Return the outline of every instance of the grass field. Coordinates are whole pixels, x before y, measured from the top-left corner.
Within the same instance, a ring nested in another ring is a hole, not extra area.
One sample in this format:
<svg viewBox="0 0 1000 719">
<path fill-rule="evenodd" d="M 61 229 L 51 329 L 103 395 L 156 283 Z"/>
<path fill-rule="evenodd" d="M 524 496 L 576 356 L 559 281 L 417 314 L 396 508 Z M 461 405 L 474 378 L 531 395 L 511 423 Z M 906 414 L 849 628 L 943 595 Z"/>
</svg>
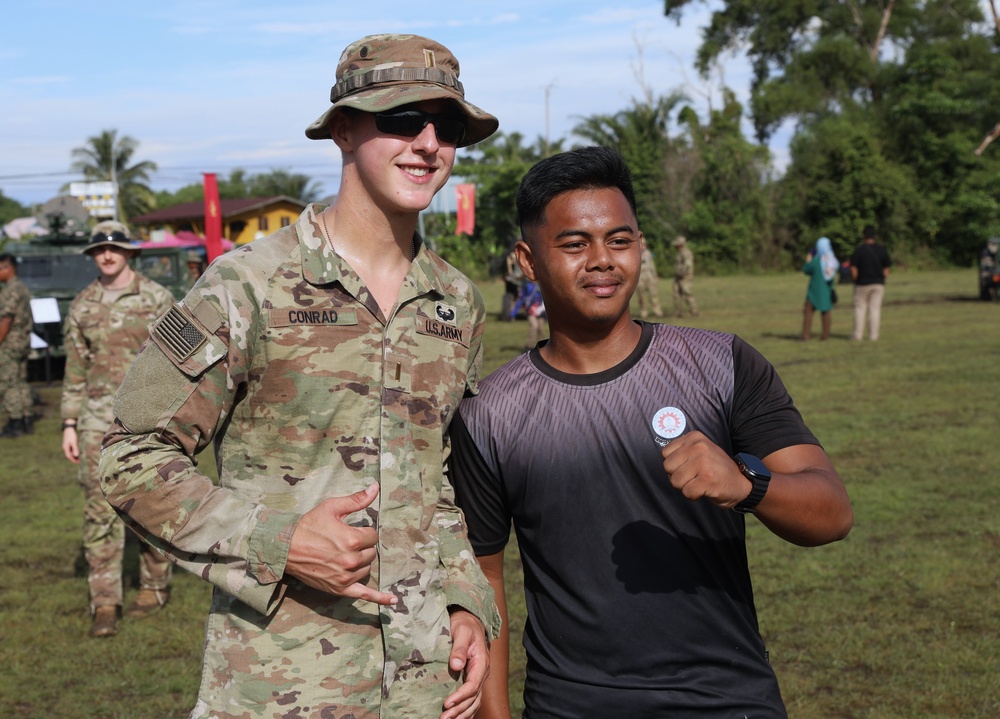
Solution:
<svg viewBox="0 0 1000 719">
<path fill-rule="evenodd" d="M 703 311 L 697 325 L 741 334 L 776 365 L 806 419 L 840 470 L 855 506 L 855 528 L 845 542 L 806 550 L 782 543 L 750 519 L 749 552 L 762 630 L 792 718 L 996 718 L 1000 713 L 1000 476 L 997 466 L 1000 423 L 1000 306 L 975 301 L 976 277 L 973 270 L 892 274 L 887 291 L 880 342 L 850 343 L 850 288 L 842 288 L 831 341 L 798 341 L 806 277 L 789 275 L 696 279 L 695 290 Z M 34 435 L 0 443 L 0 703 L 1 717 L 160 719 L 186 716 L 196 697 L 208 586 L 188 574 L 177 573 L 172 603 L 161 613 L 143 621 L 125 621 L 117 638 L 89 641 L 86 588 L 79 542 L 82 504 L 74 469 L 59 453 L 58 386 L 36 386 L 47 405 Z M 487 333 L 487 369 L 494 369 L 518 352 L 528 331 L 524 322 L 501 323 L 491 320 Z M 518 587 L 511 582 L 513 661 L 511 695 L 518 706 L 523 658 L 518 649 L 524 610 Z M 499 308 L 500 285 L 483 286 L 490 308 Z M 132 578 L 138 573 L 134 547 L 127 557 Z M 517 578 L 516 553 L 510 552 L 509 580 Z M 669 287 L 660 288 L 669 307 Z M 128 584 L 126 603 L 136 590 Z"/>
</svg>

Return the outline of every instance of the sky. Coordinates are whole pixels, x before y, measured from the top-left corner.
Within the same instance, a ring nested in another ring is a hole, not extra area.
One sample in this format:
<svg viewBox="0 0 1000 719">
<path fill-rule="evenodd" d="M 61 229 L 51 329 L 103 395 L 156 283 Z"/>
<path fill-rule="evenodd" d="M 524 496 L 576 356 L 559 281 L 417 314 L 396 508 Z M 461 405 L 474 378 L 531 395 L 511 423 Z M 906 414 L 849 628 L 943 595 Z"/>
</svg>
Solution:
<svg viewBox="0 0 1000 719">
<path fill-rule="evenodd" d="M 152 160 L 160 169 L 150 177 L 153 190 L 171 190 L 200 181 L 206 171 L 225 177 L 237 166 L 252 174 L 277 169 L 307 174 L 321 185 L 321 196 L 337 193 L 341 156 L 331 141 L 308 141 L 303 130 L 327 108 L 339 54 L 348 43 L 375 32 L 412 32 L 439 40 L 458 57 L 468 100 L 499 117 L 501 132 L 521 132 L 529 143 L 540 137 L 581 142 L 570 134 L 583 117 L 618 112 L 642 95 L 643 83 L 658 96 L 681 89 L 702 118 L 719 103 L 722 80 L 699 78 L 693 60 L 710 7 L 693 3 L 680 26 L 663 16 L 663 1 L 557 0 L 416 3 L 385 0 L 376 3 L 234 0 L 175 0 L 165 3 L 36 0 L 7 4 L 3 12 L 4 40 L 0 47 L 0 191 L 26 205 L 56 197 L 65 183 L 82 179 L 70 171 L 71 151 L 105 129 L 114 129 L 140 142 L 134 160 Z M 724 80 L 745 102 L 750 84 L 750 67 L 743 57 L 728 57 L 724 64 Z M 776 166 L 786 164 L 788 132 L 778 132 L 771 143 Z"/>
</svg>

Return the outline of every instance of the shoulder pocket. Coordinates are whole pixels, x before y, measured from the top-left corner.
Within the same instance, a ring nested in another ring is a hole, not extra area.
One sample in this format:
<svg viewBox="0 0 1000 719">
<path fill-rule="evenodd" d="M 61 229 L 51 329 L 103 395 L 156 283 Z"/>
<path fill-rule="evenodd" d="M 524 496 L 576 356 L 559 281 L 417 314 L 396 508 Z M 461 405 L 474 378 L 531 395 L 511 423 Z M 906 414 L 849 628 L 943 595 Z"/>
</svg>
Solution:
<svg viewBox="0 0 1000 719">
<path fill-rule="evenodd" d="M 190 308 L 181 303 L 175 304 L 153 325 L 150 331 L 151 339 L 176 366 L 188 377 L 195 378 L 226 356 L 227 349 L 226 344 L 215 333 L 223 323 L 222 316 L 208 302 L 201 302 Z"/>
</svg>

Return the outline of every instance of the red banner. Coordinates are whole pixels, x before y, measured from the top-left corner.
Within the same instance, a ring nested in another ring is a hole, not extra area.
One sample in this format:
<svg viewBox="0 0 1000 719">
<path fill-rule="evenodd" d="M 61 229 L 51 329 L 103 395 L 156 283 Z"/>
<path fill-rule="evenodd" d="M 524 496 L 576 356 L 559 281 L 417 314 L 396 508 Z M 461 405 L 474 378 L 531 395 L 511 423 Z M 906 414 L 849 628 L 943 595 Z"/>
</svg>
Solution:
<svg viewBox="0 0 1000 719">
<path fill-rule="evenodd" d="M 456 186 L 457 214 L 456 235 L 462 234 L 473 235 L 475 227 L 475 184 L 461 184 Z"/>
<path fill-rule="evenodd" d="M 216 175 L 212 173 L 204 173 L 205 232 L 207 261 L 211 263 L 215 258 L 222 254 L 222 221 L 219 196 Z"/>
</svg>

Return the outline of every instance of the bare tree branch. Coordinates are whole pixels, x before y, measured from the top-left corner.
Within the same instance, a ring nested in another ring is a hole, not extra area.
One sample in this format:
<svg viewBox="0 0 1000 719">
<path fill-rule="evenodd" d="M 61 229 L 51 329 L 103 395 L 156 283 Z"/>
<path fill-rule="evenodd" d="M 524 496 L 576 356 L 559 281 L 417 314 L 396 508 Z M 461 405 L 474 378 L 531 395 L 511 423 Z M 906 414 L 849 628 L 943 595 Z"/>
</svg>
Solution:
<svg viewBox="0 0 1000 719">
<path fill-rule="evenodd" d="M 889 0 L 888 5 L 885 7 L 879 29 L 874 43 L 871 49 L 871 59 L 874 64 L 878 61 L 879 51 L 882 40 L 883 41 L 892 12 L 894 6 L 895 0 Z"/>
<path fill-rule="evenodd" d="M 1000 16 L 998 13 L 996 5 L 995 0 L 989 0 L 990 7 L 994 22 L 998 35 L 1000 35 Z"/>
<path fill-rule="evenodd" d="M 984 138 L 981 144 L 974 152 L 975 156 L 980 156 L 984 152 L 988 145 L 998 138 L 1000 135 L 1000 123 L 999 122 Z"/>
<path fill-rule="evenodd" d="M 652 89 L 645 79 L 644 66 L 644 53 L 645 49 L 643 43 L 633 30 L 632 38 L 637 52 L 637 59 L 635 63 L 630 62 L 630 66 L 634 77 L 639 86 L 646 105 L 652 107 L 654 100 L 654 94 Z"/>
</svg>

